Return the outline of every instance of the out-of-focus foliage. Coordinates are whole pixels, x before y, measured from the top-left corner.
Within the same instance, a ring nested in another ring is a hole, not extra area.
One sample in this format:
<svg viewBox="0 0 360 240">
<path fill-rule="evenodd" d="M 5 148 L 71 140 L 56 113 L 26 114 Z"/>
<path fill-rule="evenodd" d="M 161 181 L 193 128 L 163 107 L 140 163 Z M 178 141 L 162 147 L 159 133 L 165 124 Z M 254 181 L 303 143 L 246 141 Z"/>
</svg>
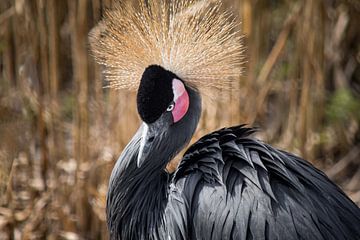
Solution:
<svg viewBox="0 0 360 240">
<path fill-rule="evenodd" d="M 347 124 L 346 123 L 349 119 L 354 118 L 358 121 L 360 121 L 360 103 L 359 99 L 353 96 L 352 92 L 348 89 L 337 89 L 331 97 L 329 103 L 327 107 L 327 113 L 329 120 Z"/>
<path fill-rule="evenodd" d="M 0 239 L 107 239 L 104 209 L 108 178 L 115 161 L 140 124 L 135 105 L 135 93 L 105 89 L 101 69 L 89 54 L 87 35 L 90 30 L 99 21 L 106 10 L 114 5 L 114 0 L 0 0 L 0 175 Z M 357 0 L 224 0 L 224 8 L 231 9 L 241 20 L 247 52 L 246 74 L 232 85 L 235 89 L 230 92 L 219 92 L 216 100 L 204 99 L 204 109 L 195 140 L 208 132 L 224 126 L 247 123 L 261 127 L 258 137 L 279 147 L 302 156 L 325 171 L 329 177 L 338 183 L 355 202 L 360 203 L 360 30 L 360 6 Z"/>
</svg>

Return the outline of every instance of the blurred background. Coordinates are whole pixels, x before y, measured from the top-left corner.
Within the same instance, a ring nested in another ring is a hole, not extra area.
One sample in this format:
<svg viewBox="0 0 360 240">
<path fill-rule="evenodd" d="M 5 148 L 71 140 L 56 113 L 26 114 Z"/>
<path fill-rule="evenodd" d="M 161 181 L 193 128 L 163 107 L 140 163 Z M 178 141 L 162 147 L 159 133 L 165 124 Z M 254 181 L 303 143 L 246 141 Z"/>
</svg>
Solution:
<svg viewBox="0 0 360 240">
<path fill-rule="evenodd" d="M 117 158 L 140 124 L 136 109 L 134 93 L 106 89 L 101 73 L 101 66 L 95 64 L 90 54 L 87 36 L 89 31 L 101 18 L 105 11 L 115 3 L 111 0 L 0 0 L 0 7 L 0 239 L 108 239 L 104 211 L 108 177 Z M 354 0 L 224 0 L 224 8 L 230 9 L 242 22 L 241 28 L 245 36 L 247 60 L 245 74 L 235 85 L 239 90 L 218 93 L 219 102 L 206 100 L 201 122 L 194 140 L 206 133 L 221 127 L 244 123 L 260 127 L 257 137 L 278 147 L 302 156 L 324 171 L 359 205 L 360 198 L 360 1 Z"/>
</svg>

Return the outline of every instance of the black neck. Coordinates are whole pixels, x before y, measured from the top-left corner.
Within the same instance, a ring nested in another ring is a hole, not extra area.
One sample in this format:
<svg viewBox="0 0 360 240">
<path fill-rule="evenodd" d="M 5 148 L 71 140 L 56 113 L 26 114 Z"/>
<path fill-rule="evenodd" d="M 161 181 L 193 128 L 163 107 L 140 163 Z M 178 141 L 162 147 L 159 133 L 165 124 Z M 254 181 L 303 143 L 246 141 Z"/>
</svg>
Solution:
<svg viewBox="0 0 360 240">
<path fill-rule="evenodd" d="M 198 92 L 191 89 L 187 89 L 190 97 L 190 105 L 187 113 L 182 120 L 172 126 L 169 132 L 148 157 L 142 166 L 138 168 L 136 162 L 137 156 L 139 149 L 139 140 L 141 136 L 141 128 L 136 134 L 124 150 L 113 170 L 110 180 L 107 201 L 107 218 L 111 239 L 152 239 L 153 234 L 157 234 L 157 230 L 162 223 L 164 211 L 167 203 L 169 181 L 170 176 L 164 171 L 166 165 L 190 140 L 195 130 L 201 114 L 201 100 Z"/>
<path fill-rule="evenodd" d="M 146 236 L 150 236 L 151 226 L 157 226 L 161 224 L 161 216 L 165 208 L 167 196 L 167 191 L 169 180 L 168 174 L 163 170 L 158 170 L 147 168 L 138 169 L 136 165 L 136 161 L 132 161 L 124 171 L 119 173 L 111 178 L 107 200 L 107 215 L 109 228 L 112 239 L 147 239 Z"/>
</svg>

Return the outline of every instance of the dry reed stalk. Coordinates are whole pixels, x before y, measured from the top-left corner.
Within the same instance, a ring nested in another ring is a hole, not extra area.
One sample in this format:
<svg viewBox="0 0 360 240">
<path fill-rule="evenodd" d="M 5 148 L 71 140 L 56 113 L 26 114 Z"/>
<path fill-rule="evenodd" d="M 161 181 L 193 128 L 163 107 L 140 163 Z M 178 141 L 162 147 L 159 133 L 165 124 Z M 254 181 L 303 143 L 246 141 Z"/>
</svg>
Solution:
<svg viewBox="0 0 360 240">
<path fill-rule="evenodd" d="M 298 87 L 298 83 L 297 79 L 293 76 L 291 80 L 290 79 L 291 83 L 290 89 L 288 94 L 290 99 L 289 100 L 289 110 L 287 114 L 286 123 L 285 129 L 284 132 L 280 138 L 279 142 L 282 147 L 283 145 L 286 149 L 290 149 L 293 150 L 293 147 L 294 141 L 292 141 L 294 133 L 294 129 L 296 129 L 296 123 L 298 108 L 298 100 L 299 94 Z"/>
<path fill-rule="evenodd" d="M 64 140 L 62 136 L 61 131 L 63 129 L 59 111 L 60 105 L 58 97 L 59 93 L 59 51 L 58 47 L 59 45 L 58 26 L 57 22 L 58 16 L 57 10 L 58 6 L 58 1 L 54 0 L 47 0 L 46 3 L 46 8 L 48 23 L 48 36 L 49 48 L 48 52 L 50 57 L 49 60 L 49 95 L 50 101 L 49 110 L 50 114 L 49 125 L 49 148 L 51 155 L 52 162 L 58 161 L 61 155 L 65 151 L 64 144 Z"/>
<path fill-rule="evenodd" d="M 3 67 L 3 71 L 4 75 L 3 77 L 7 79 L 10 86 L 15 86 L 15 68 L 14 63 L 15 53 L 14 48 L 15 48 L 14 44 L 13 31 L 12 26 L 10 21 L 6 21 L 0 25 L 0 26 L 5 28 L 2 38 L 5 43 L 4 49 L 1 55 L 2 57 Z"/>
<path fill-rule="evenodd" d="M 245 79 L 244 84 L 241 89 L 242 89 L 244 98 L 248 100 L 249 102 L 252 101 L 256 91 L 254 87 L 254 83 L 256 68 L 256 64 L 259 56 L 257 54 L 256 48 L 259 44 L 259 40 L 255 36 L 255 26 L 257 26 L 257 18 L 254 17 L 256 7 L 255 6 L 255 2 L 250 0 L 244 0 L 240 6 L 242 6 L 240 16 L 242 16 L 244 29 L 243 29 L 245 36 L 246 41 L 245 44 L 247 48 L 247 59 Z M 249 105 L 244 102 L 242 108 L 244 113 L 241 119 L 247 123 L 249 122 L 248 119 L 252 112 Z M 257 15 L 262 16 L 261 13 Z"/>
<path fill-rule="evenodd" d="M 326 172 L 327 176 L 328 176 L 331 178 L 335 178 L 336 176 L 344 171 L 346 167 L 348 167 L 352 162 L 356 163 L 360 162 L 358 160 L 360 156 L 360 144 L 359 144 L 355 146 L 348 152 L 348 154 L 340 160 L 334 165 L 329 169 Z"/>
<path fill-rule="evenodd" d="M 14 159 L 10 157 L 6 151 L 2 149 L 0 149 L 0 161 L 2 165 L 0 169 L 0 205 L 4 204 L 6 200 L 7 196 L 6 192 L 8 188 L 9 183 L 9 179 L 12 167 L 13 161 Z"/>
<path fill-rule="evenodd" d="M 360 166 L 358 169 L 351 179 L 347 185 L 346 183 L 346 189 L 349 189 L 351 191 L 359 191 L 360 194 L 359 188 L 360 190 Z M 359 159 L 360 155 L 360 153 L 358 156 Z"/>
<path fill-rule="evenodd" d="M 86 233 L 90 221 L 89 217 L 90 208 L 87 195 L 87 185 L 85 173 L 82 168 L 87 161 L 89 156 L 89 127 L 88 106 L 89 98 L 88 93 L 89 89 L 88 82 L 88 55 L 86 45 L 87 47 L 87 10 L 88 0 L 82 0 L 76 1 L 68 0 L 69 14 L 71 30 L 70 30 L 72 50 L 72 57 L 74 69 L 74 79 L 75 91 L 77 95 L 76 99 L 76 103 L 74 123 L 74 155 L 77 162 L 76 183 L 77 192 L 76 211 L 78 218 L 79 229 L 82 233 Z"/>
<path fill-rule="evenodd" d="M 10 24 L 7 20 L 15 13 L 14 7 L 9 8 L 3 1 L 0 5 L 0 27 L 4 27 L 4 31 L 0 31 L 0 37 L 5 40 L 6 46 L 3 52 L 0 52 L 1 63 L 3 64 L 3 78 L 7 78 L 11 86 L 14 82 L 13 63 L 12 58 L 13 54 L 12 49 L 12 35 L 10 29 Z M 0 205 L 4 204 L 6 200 L 7 196 L 6 191 L 8 187 L 10 174 L 14 159 L 13 160 L 13 156 L 9 156 L 6 144 L 0 144 L 0 163 L 2 164 L 0 168 Z M 8 126 L 3 124 L 3 116 L 0 119 L 0 131 L 4 136 L 4 131 Z M 3 110 L 0 101 L 0 115 L 5 116 L 7 113 Z M 0 97 L 2 97 L 2 93 L 4 86 L 0 87 Z"/>
<path fill-rule="evenodd" d="M 37 20 L 36 25 L 39 32 L 39 39 L 38 46 L 40 54 L 39 59 L 41 67 L 40 72 L 40 81 L 39 102 L 38 125 L 38 133 L 40 138 L 41 158 L 41 173 L 44 186 L 47 187 L 47 175 L 49 164 L 49 151 L 47 141 L 47 127 L 45 118 L 46 104 L 48 100 L 48 96 L 47 95 L 49 87 L 48 75 L 48 47 L 46 25 L 45 26 L 46 21 L 45 14 L 44 15 L 45 4 L 44 0 L 39 0 L 36 5 L 37 15 Z"/>
<path fill-rule="evenodd" d="M 323 75 L 322 71 L 323 51 L 322 39 L 323 34 L 314 32 L 314 29 L 319 29 L 319 25 L 323 20 L 321 6 L 322 8 L 322 3 L 309 0 L 304 1 L 304 9 L 301 24 L 302 28 L 299 27 L 297 32 L 299 41 L 298 43 L 302 48 L 298 54 L 301 59 L 301 66 L 300 73 L 303 79 L 303 81 L 301 89 L 297 131 L 300 142 L 300 150 L 305 158 L 314 159 L 308 144 L 312 132 L 316 129 L 318 120 L 316 122 L 315 119 L 317 114 L 321 117 L 323 109 L 320 109 L 323 104 L 318 104 L 323 101 L 322 97 L 319 93 L 319 86 L 323 86 Z"/>
<path fill-rule="evenodd" d="M 268 77 L 273 69 L 276 62 L 280 56 L 287 42 L 289 34 L 297 20 L 301 9 L 300 5 L 296 4 L 286 20 L 282 29 L 274 45 L 263 66 L 255 82 L 260 86 L 260 90 L 257 97 L 256 109 L 254 113 L 249 120 L 250 123 L 253 123 L 257 117 L 259 113 L 264 111 L 262 109 L 267 96 L 269 95 L 269 91 L 273 83 Z"/>
<path fill-rule="evenodd" d="M 90 69 L 92 69 L 93 79 L 92 78 L 93 83 L 94 93 L 94 100 L 96 104 L 95 125 L 96 123 L 97 129 L 101 129 L 102 128 L 100 127 L 105 125 L 105 116 L 104 101 L 103 103 L 104 98 L 102 80 L 101 69 L 99 65 L 95 63 L 94 59 L 93 58 L 89 58 L 90 62 Z M 96 23 L 101 20 L 101 12 L 102 8 L 101 4 L 101 0 L 95 0 L 91 2 L 92 6 L 93 22 Z M 100 132 L 98 136 L 98 137 L 102 137 Z"/>
</svg>

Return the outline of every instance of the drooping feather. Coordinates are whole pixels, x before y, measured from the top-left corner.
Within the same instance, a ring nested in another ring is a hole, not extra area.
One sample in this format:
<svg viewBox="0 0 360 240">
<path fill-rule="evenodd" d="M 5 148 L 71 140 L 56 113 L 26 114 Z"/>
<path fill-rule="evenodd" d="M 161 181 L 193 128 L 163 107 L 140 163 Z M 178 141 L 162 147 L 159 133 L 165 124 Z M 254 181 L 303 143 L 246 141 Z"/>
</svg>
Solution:
<svg viewBox="0 0 360 240">
<path fill-rule="evenodd" d="M 171 71 L 185 81 L 188 85 L 192 85 L 206 93 L 212 89 L 221 89 L 228 88 L 230 82 L 239 78 L 242 69 L 243 55 L 242 37 L 240 33 L 238 24 L 234 17 L 231 13 L 223 11 L 221 7 L 221 1 L 173 0 L 147 1 L 142 0 L 138 9 L 131 5 L 118 6 L 113 10 L 107 11 L 102 22 L 90 33 L 90 42 L 92 51 L 97 61 L 105 66 L 104 74 L 111 88 L 136 90 L 144 70 L 149 65 L 159 65 Z"/>
</svg>

